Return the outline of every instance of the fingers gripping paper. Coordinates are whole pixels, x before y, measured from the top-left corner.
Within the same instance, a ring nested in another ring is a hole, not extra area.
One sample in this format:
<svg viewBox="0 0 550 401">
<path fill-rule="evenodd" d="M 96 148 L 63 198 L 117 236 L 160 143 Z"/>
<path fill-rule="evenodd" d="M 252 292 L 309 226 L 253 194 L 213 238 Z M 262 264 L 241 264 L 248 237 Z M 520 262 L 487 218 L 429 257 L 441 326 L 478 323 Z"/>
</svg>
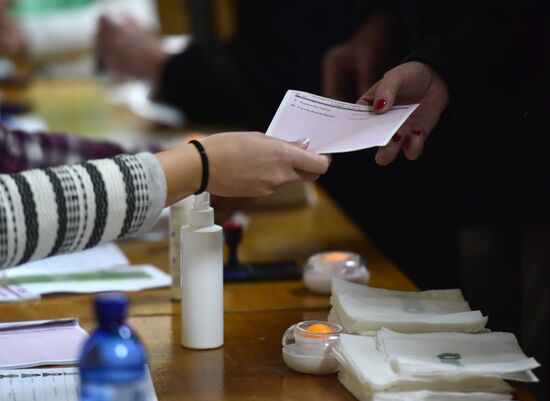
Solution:
<svg viewBox="0 0 550 401">
<path fill-rule="evenodd" d="M 288 90 L 275 115 L 266 133 L 267 135 L 290 141 L 306 138 L 310 139 L 309 151 L 317 153 L 333 153 L 348 152 L 387 144 L 398 129 L 414 111 L 418 104 L 395 106 L 384 114 L 378 114 L 373 111 L 372 107 L 337 101 L 305 92 Z"/>
</svg>

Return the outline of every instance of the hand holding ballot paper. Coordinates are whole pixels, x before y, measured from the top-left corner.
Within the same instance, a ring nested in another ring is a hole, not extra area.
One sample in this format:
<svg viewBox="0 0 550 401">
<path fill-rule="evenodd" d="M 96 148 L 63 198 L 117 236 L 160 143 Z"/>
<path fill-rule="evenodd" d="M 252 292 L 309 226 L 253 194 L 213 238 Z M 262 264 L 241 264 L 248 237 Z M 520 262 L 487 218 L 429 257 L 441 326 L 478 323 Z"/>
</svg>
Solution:
<svg viewBox="0 0 550 401">
<path fill-rule="evenodd" d="M 288 90 L 266 133 L 267 135 L 290 141 L 294 141 L 306 137 L 310 139 L 309 150 L 316 153 L 333 153 L 348 152 L 387 144 L 398 129 L 414 111 L 418 105 L 410 105 L 396 106 L 384 114 L 377 114 L 371 106 L 353 104 L 330 99 L 300 91 Z"/>
<path fill-rule="evenodd" d="M 416 160 L 423 151 L 424 142 L 436 125 L 448 103 L 449 95 L 446 85 L 439 75 L 428 66 L 418 62 L 408 62 L 389 71 L 361 97 L 357 104 L 342 102 L 303 92 L 288 90 L 267 131 L 267 135 L 287 140 L 296 140 L 305 137 L 310 139 L 309 151 L 320 153 L 332 153 L 347 152 L 379 146 L 375 161 L 382 166 L 393 162 L 401 150 L 409 160 Z"/>
</svg>

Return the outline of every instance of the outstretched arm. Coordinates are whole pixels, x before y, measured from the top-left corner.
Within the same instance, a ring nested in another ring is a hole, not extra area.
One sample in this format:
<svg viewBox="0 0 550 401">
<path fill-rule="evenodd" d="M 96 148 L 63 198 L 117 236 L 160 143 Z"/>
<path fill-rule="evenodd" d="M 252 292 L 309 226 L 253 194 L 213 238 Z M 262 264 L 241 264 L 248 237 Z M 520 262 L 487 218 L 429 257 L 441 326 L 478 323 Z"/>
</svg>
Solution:
<svg viewBox="0 0 550 401">
<path fill-rule="evenodd" d="M 192 144 L 187 144 L 156 154 L 119 155 L 113 158 L 20 173 L 0 175 L 0 268 L 11 267 L 32 260 L 83 249 L 127 235 L 148 230 L 156 221 L 163 208 L 195 192 L 199 188 L 203 171 L 203 166 L 197 149 Z M 227 196 L 256 196 L 270 194 L 280 186 L 292 181 L 315 179 L 327 170 L 330 162 L 329 157 L 306 152 L 307 142 L 290 143 L 257 133 L 227 133 L 209 136 L 201 141 L 206 151 L 210 167 L 207 190 L 213 194 Z"/>
</svg>

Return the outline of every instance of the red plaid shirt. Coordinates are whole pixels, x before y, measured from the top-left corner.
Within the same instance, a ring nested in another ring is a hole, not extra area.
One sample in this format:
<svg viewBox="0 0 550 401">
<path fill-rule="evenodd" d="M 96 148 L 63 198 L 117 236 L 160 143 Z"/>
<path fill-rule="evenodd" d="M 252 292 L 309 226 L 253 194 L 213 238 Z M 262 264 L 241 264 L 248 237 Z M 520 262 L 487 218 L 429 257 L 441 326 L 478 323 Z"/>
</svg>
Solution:
<svg viewBox="0 0 550 401">
<path fill-rule="evenodd" d="M 158 151 L 161 147 L 153 146 L 127 146 L 105 141 L 100 141 L 80 138 L 68 135 L 45 132 L 31 133 L 18 130 L 10 130 L 0 123 L 0 173 L 15 173 L 36 168 L 44 168 L 66 164 L 73 164 L 89 160 L 109 157 L 124 153 L 136 153 L 142 151 Z"/>
</svg>

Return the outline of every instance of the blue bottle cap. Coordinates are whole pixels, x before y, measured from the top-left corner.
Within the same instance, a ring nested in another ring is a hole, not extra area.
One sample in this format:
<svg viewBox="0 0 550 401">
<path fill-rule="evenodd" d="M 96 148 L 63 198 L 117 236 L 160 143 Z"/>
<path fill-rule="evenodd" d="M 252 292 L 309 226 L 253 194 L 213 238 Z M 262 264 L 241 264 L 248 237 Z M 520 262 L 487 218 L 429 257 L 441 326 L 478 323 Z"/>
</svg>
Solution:
<svg viewBox="0 0 550 401">
<path fill-rule="evenodd" d="M 116 293 L 106 293 L 96 296 L 94 300 L 96 317 L 100 324 L 105 324 L 111 322 L 121 322 L 125 319 L 128 306 L 128 296 L 124 293 L 118 292 Z"/>
</svg>

